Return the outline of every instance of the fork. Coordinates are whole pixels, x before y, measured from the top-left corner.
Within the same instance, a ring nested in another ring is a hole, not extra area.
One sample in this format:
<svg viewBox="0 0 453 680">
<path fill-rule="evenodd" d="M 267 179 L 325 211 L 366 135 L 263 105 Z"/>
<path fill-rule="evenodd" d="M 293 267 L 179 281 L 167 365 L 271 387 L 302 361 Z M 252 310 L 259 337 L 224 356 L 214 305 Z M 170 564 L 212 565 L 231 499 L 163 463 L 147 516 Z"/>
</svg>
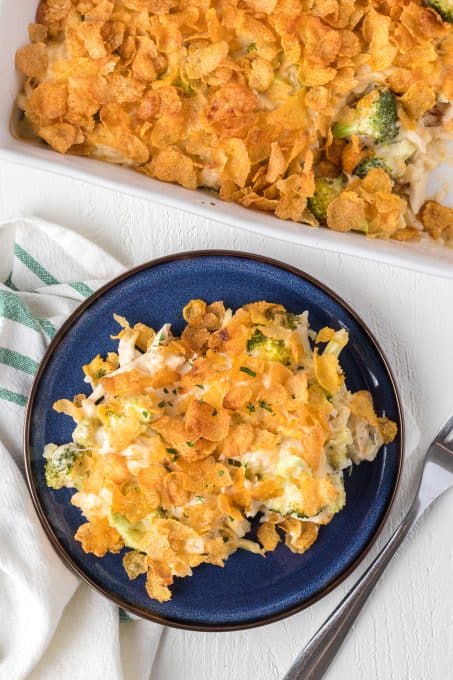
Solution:
<svg viewBox="0 0 453 680">
<path fill-rule="evenodd" d="M 431 504 L 442 494 L 453 485 L 453 415 L 448 420 L 431 443 L 425 456 L 421 476 L 412 505 L 402 521 L 378 555 L 352 588 L 303 649 L 285 676 L 283 680 L 320 680 L 333 660 L 340 647 L 384 570 L 411 529 Z"/>
</svg>

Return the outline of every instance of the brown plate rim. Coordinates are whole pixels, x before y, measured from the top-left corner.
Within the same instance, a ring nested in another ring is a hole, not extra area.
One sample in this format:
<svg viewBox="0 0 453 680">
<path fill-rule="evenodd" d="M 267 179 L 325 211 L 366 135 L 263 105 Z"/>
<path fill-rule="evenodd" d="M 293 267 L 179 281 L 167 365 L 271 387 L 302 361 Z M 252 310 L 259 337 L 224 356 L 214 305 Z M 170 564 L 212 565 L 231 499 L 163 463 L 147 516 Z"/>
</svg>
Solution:
<svg viewBox="0 0 453 680">
<path fill-rule="evenodd" d="M 399 393 L 393 373 L 379 344 L 367 325 L 349 304 L 333 290 L 314 277 L 294 266 L 266 256 L 246 252 L 223 249 L 203 249 L 177 253 L 153 259 L 129 269 L 105 284 L 79 305 L 63 324 L 51 341 L 41 361 L 32 385 L 28 400 L 23 435 L 24 459 L 27 484 L 35 510 L 46 535 L 58 555 L 65 565 L 91 587 L 129 613 L 162 625 L 180 629 L 205 632 L 223 632 L 241 630 L 257 627 L 279 621 L 299 612 L 317 602 L 341 583 L 359 566 L 377 540 L 387 520 L 400 484 L 404 455 L 405 434 L 403 413 Z M 30 438 L 32 413 L 35 396 L 39 386 L 40 379 L 52 354 L 67 332 L 85 311 L 92 304 L 105 293 L 126 279 L 147 269 L 170 262 L 204 257 L 233 257 L 253 260 L 285 270 L 315 285 L 341 305 L 347 311 L 366 333 L 383 364 L 389 378 L 396 402 L 399 424 L 398 471 L 391 496 L 380 522 L 371 538 L 351 564 L 347 567 L 319 592 L 303 602 L 272 615 L 250 620 L 244 623 L 221 625 L 204 625 L 192 624 L 173 619 L 167 619 L 142 608 L 123 602 L 120 597 L 104 588 L 88 576 L 71 558 L 60 543 L 42 507 L 32 476 Z"/>
</svg>

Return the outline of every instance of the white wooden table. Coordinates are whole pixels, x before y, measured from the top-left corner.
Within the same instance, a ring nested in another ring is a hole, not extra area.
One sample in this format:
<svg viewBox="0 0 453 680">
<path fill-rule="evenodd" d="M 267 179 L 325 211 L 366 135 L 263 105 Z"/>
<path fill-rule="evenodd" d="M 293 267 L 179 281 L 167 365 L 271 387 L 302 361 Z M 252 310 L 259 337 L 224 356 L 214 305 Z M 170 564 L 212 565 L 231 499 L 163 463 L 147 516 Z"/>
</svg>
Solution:
<svg viewBox="0 0 453 680">
<path fill-rule="evenodd" d="M 380 341 L 395 374 L 405 403 L 415 416 L 421 432 L 420 447 L 406 461 L 400 492 L 379 544 L 383 542 L 409 503 L 421 455 L 437 429 L 453 410 L 453 282 L 331 253 L 325 253 L 248 233 L 158 205 L 46 173 L 4 163 L 0 165 L 0 219 L 22 215 L 35 215 L 74 229 L 98 243 L 128 266 L 173 252 L 204 248 L 226 248 L 268 255 L 298 266 L 333 288 L 360 313 Z M 450 680 L 453 676 L 453 492 L 449 492 L 429 512 L 388 569 L 326 677 L 330 680 Z M 360 573 L 360 568 L 345 583 L 312 607 L 284 621 L 253 630 L 221 634 L 194 633 L 169 629 L 164 632 L 152 674 L 152 680 L 279 680 L 295 656 Z M 376 553 L 376 546 L 365 563 Z"/>
</svg>

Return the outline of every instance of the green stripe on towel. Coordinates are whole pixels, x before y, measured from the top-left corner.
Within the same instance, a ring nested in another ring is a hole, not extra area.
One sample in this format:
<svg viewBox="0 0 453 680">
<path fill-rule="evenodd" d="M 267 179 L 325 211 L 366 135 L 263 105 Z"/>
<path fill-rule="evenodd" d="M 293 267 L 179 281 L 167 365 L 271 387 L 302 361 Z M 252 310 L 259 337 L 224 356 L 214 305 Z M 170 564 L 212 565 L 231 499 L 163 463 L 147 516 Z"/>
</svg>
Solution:
<svg viewBox="0 0 453 680">
<path fill-rule="evenodd" d="M 14 255 L 44 283 L 47 285 L 54 285 L 60 283 L 50 273 L 17 243 L 14 244 Z"/>
<path fill-rule="evenodd" d="M 14 248 L 14 254 L 22 263 L 44 283 L 47 285 L 55 285 L 61 283 L 27 252 L 22 248 L 19 244 L 15 243 Z M 69 283 L 74 290 L 84 297 L 90 296 L 93 292 L 91 288 L 82 282 Z"/>
<path fill-rule="evenodd" d="M 4 347 L 0 347 L 0 363 L 7 365 L 11 367 L 22 371 L 31 375 L 34 375 L 38 367 L 38 363 L 29 357 Z"/>
<path fill-rule="evenodd" d="M 36 331 L 39 330 L 34 317 L 18 296 L 13 293 L 9 293 L 4 291 L 0 291 L 0 316 L 29 327 Z"/>
<path fill-rule="evenodd" d="M 15 285 L 12 280 L 12 272 L 10 272 L 4 284 L 12 290 L 17 291 L 19 290 Z"/>
<path fill-rule="evenodd" d="M 53 338 L 56 333 L 56 329 L 54 325 L 49 321 L 47 319 L 41 318 L 37 318 L 37 321 L 46 334 L 50 337 L 48 338 Z"/>
<path fill-rule="evenodd" d="M 51 322 L 46 319 L 35 318 L 27 307 L 16 294 L 3 291 L 0 291 L 0 318 L 2 317 L 26 326 L 38 332 L 42 329 L 50 339 L 55 335 L 56 329 Z"/>
<path fill-rule="evenodd" d="M 82 282 L 78 282 L 69 284 L 69 285 L 80 294 L 85 297 L 89 297 L 93 292 L 93 290 L 88 286 Z"/>
<path fill-rule="evenodd" d="M 20 406 L 25 406 L 27 402 L 27 397 L 21 394 L 2 388 L 0 388 L 0 399 L 5 399 L 3 400 L 9 401 L 16 404 Z"/>
</svg>

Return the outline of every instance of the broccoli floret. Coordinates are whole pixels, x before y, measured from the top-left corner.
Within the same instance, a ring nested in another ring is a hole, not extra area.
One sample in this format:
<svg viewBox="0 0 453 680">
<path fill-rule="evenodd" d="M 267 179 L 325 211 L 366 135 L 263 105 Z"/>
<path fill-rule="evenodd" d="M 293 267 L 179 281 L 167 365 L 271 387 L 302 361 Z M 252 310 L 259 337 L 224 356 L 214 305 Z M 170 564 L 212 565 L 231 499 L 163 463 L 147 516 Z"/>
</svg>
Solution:
<svg viewBox="0 0 453 680">
<path fill-rule="evenodd" d="M 425 4 L 439 14 L 443 20 L 449 23 L 453 23 L 453 0 L 425 0 Z"/>
<path fill-rule="evenodd" d="M 266 337 L 260 330 L 256 329 L 253 334 L 249 339 L 247 343 L 247 349 L 248 353 L 260 356 L 270 361 L 280 361 L 286 365 L 291 363 L 291 353 L 288 347 L 287 348 L 283 339 L 277 339 Z"/>
<path fill-rule="evenodd" d="M 47 486 L 54 489 L 59 489 L 63 487 L 78 487 L 80 481 L 78 478 L 79 463 L 87 451 L 78 447 L 74 444 L 65 444 L 58 447 L 54 445 L 48 445 L 45 450 L 44 455 L 46 459 L 45 468 L 45 476 Z"/>
<path fill-rule="evenodd" d="M 332 132 L 335 138 L 346 138 L 354 134 L 370 137 L 377 143 L 389 142 L 397 137 L 399 130 L 396 100 L 393 94 L 388 90 L 374 90 L 362 98 L 344 120 L 340 120 L 333 125 Z"/>
<path fill-rule="evenodd" d="M 318 178 L 315 183 L 315 191 L 313 197 L 308 198 L 308 208 L 321 223 L 325 223 L 327 218 L 327 210 L 329 205 L 341 192 L 343 185 L 343 180 L 341 176 L 334 179 L 324 178 Z"/>
<path fill-rule="evenodd" d="M 110 525 L 116 529 L 123 539 L 126 546 L 137 550 L 141 550 L 141 541 L 146 531 L 142 522 L 132 522 L 127 519 L 127 517 L 120 513 L 112 513 L 110 516 Z"/>
<path fill-rule="evenodd" d="M 293 313 L 288 312 L 286 313 L 281 315 L 281 322 L 283 326 L 289 329 L 294 330 L 298 327 L 299 320 L 297 315 Z"/>
<path fill-rule="evenodd" d="M 414 144 L 405 139 L 392 144 L 386 144 L 376 147 L 375 152 L 372 156 L 365 159 L 354 169 L 354 174 L 363 179 L 372 168 L 383 168 L 394 180 L 404 174 L 406 167 L 406 162 L 414 152 L 416 148 Z"/>
<path fill-rule="evenodd" d="M 390 169 L 381 157 L 380 157 L 374 155 L 365 159 L 358 164 L 354 170 L 354 174 L 362 179 L 367 175 L 370 170 L 374 168 L 378 168 L 382 169 L 390 175 L 391 175 Z"/>
<path fill-rule="evenodd" d="M 300 323 L 299 315 L 289 312 L 275 311 L 271 309 L 264 312 L 265 316 L 275 323 L 291 330 L 295 330 Z M 270 310 L 270 314 L 268 313 Z"/>
</svg>

